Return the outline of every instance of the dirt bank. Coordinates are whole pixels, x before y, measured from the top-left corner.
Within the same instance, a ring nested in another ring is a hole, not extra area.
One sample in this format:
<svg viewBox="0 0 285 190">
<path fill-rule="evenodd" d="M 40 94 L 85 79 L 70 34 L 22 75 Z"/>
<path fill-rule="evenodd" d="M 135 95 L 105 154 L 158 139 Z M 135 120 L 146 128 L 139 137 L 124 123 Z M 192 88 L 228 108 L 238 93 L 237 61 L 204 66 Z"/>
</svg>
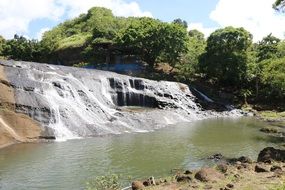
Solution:
<svg viewBox="0 0 285 190">
<path fill-rule="evenodd" d="M 176 172 L 178 173 L 171 177 L 160 179 L 151 178 L 146 180 L 132 182 L 132 189 L 135 190 L 141 189 L 152 190 L 202 190 L 206 189 L 219 190 L 229 190 L 233 189 L 244 190 L 281 190 L 285 189 L 285 150 L 276 149 L 269 147 L 262 150 L 259 154 L 257 161 L 253 161 L 248 158 L 243 156 L 236 159 L 227 159 L 222 157 L 222 155 L 214 156 L 211 159 L 218 159 L 217 164 L 211 168 L 204 168 L 197 170 L 190 171 L 190 170 Z"/>
<path fill-rule="evenodd" d="M 0 148 L 2 148 L 15 143 L 20 142 L 29 142 L 37 140 L 41 135 L 42 131 L 38 123 L 34 121 L 29 117 L 25 115 L 21 114 L 15 112 L 15 102 L 13 90 L 10 86 L 9 81 L 6 80 L 5 74 L 3 66 L 0 65 Z"/>
</svg>

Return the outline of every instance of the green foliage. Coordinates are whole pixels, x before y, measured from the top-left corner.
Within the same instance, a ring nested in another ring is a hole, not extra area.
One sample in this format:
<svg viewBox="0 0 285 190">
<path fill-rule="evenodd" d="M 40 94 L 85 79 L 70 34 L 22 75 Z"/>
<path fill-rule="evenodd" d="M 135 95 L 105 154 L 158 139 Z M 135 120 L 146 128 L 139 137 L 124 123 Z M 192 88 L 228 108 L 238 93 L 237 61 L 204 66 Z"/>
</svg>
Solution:
<svg viewBox="0 0 285 190">
<path fill-rule="evenodd" d="M 184 27 L 187 28 L 188 28 L 188 23 L 186 21 L 179 18 L 177 19 L 176 19 L 172 22 L 175 24 L 179 24 Z"/>
<path fill-rule="evenodd" d="M 248 65 L 249 60 L 249 56 L 248 51 L 252 44 L 252 36 L 249 32 L 242 28 L 226 27 L 227 28 L 217 30 L 211 34 L 207 40 L 207 44 L 206 51 L 201 57 L 199 65 L 201 72 L 205 74 L 209 78 L 211 78 L 224 85 L 239 85 L 243 83 L 246 76 Z"/>
<path fill-rule="evenodd" d="M 284 57 L 285 57 L 285 41 L 283 40 L 284 41 L 280 41 L 277 46 L 277 57 L 281 58 Z"/>
<path fill-rule="evenodd" d="M 273 3 L 273 8 L 279 11 L 282 10 L 284 10 L 285 4 L 285 0 L 276 0 L 274 4 Z"/>
<path fill-rule="evenodd" d="M 119 181 L 120 178 L 121 177 L 115 174 L 109 174 L 111 175 L 101 176 L 100 176 L 88 181 L 86 185 L 86 190 L 118 190 L 122 187 Z"/>
<path fill-rule="evenodd" d="M 267 59 L 276 58 L 277 56 L 278 49 L 278 45 L 280 41 L 280 39 L 273 36 L 271 35 L 273 34 L 269 34 L 260 41 L 257 46 L 257 53 L 258 61 L 261 61 Z"/>
<path fill-rule="evenodd" d="M 88 66 L 89 64 L 90 66 L 90 63 L 82 62 L 79 63 L 71 65 L 74 67 L 83 68 Z"/>
<path fill-rule="evenodd" d="M 74 35 L 73 35 L 69 37 L 63 39 L 59 41 L 59 44 L 56 50 L 65 49 L 67 48 L 82 47 L 91 36 L 90 34 L 88 35 L 76 34 Z"/>
<path fill-rule="evenodd" d="M 2 52 L 3 56 L 7 57 L 7 58 L 16 60 L 33 61 L 39 61 L 41 56 L 41 51 L 42 51 L 40 43 L 36 40 L 29 40 L 22 36 L 15 35 L 13 39 L 9 40 L 5 41 L 7 42 L 1 47 L 3 48 Z"/>
<path fill-rule="evenodd" d="M 178 78 L 184 81 L 188 80 L 194 76 L 197 72 L 198 68 L 199 58 L 205 51 L 206 43 L 204 36 L 204 34 L 197 30 L 190 30 L 188 34 L 189 35 L 189 39 L 187 43 L 187 47 L 188 51 L 183 55 L 181 60 L 177 66 L 178 70 Z"/>
<path fill-rule="evenodd" d="M 263 92 L 265 96 L 269 97 L 284 98 L 285 98 L 285 57 L 281 58 L 275 59 L 269 59 L 262 62 L 263 67 L 261 75 L 262 75 L 262 84 L 266 86 L 265 87 Z"/>
<path fill-rule="evenodd" d="M 6 44 L 6 40 L 0 35 L 0 55 L 2 55 L 5 44 Z"/>
<path fill-rule="evenodd" d="M 160 55 L 162 60 L 169 62 L 171 65 L 175 65 L 175 62 L 179 60 L 181 54 L 186 52 L 187 48 L 186 44 L 187 40 L 187 33 L 185 28 L 179 24 L 171 23 L 173 24 L 164 23 L 158 20 L 144 17 L 145 18 L 140 18 L 131 24 L 118 35 L 117 42 L 120 46 L 127 47 L 132 49 L 135 55 L 139 55 L 141 59 L 149 64 L 150 66 L 154 66 L 154 64 Z"/>
</svg>

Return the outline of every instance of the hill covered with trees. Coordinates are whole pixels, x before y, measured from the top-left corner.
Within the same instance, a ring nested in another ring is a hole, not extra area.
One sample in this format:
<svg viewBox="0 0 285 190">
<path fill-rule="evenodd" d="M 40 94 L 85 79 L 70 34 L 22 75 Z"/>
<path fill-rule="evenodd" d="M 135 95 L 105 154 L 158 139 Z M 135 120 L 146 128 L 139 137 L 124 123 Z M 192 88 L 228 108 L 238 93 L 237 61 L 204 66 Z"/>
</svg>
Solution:
<svg viewBox="0 0 285 190">
<path fill-rule="evenodd" d="M 8 40 L 0 37 L 0 56 L 7 59 L 31 61 L 70 65 L 81 63 L 96 64 L 109 64 L 118 56 L 127 56 L 134 57 L 147 64 L 149 68 L 155 68 L 158 63 L 167 63 L 171 68 L 172 80 L 188 83 L 199 81 L 227 90 L 234 94 L 239 100 L 257 103 L 261 102 L 266 103 L 284 104 L 285 92 L 285 41 L 277 38 L 270 33 L 260 41 L 254 44 L 252 34 L 243 28 L 226 27 L 216 30 L 207 38 L 198 30 L 187 31 L 187 23 L 179 18 L 170 23 L 163 22 L 156 19 L 144 17 L 115 17 L 110 9 L 95 7 L 75 19 L 65 21 L 44 34 L 41 41 L 27 39 L 22 36 L 15 35 L 14 39 Z M 277 1 L 275 7 L 279 9 L 283 8 L 284 1 Z"/>
</svg>

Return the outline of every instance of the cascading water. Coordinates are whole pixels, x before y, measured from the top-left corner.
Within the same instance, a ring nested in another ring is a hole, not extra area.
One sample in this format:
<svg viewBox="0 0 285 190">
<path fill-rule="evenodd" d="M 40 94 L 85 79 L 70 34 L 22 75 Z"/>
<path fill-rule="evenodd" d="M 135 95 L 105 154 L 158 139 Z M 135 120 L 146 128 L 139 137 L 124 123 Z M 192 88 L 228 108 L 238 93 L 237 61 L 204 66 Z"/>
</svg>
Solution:
<svg viewBox="0 0 285 190">
<path fill-rule="evenodd" d="M 169 124 L 219 116 L 234 115 L 230 111 L 221 113 L 202 111 L 201 106 L 196 103 L 196 97 L 192 94 L 187 85 L 179 83 L 163 81 L 154 81 L 140 78 L 136 78 L 105 71 L 91 70 L 60 66 L 53 66 L 42 64 L 24 62 L 6 61 L 0 61 L 0 64 L 4 66 L 7 77 L 13 87 L 16 101 L 16 111 L 26 114 L 38 121 L 45 130 L 46 136 L 55 136 L 58 140 L 109 134 L 118 134 L 126 132 L 142 132 L 149 131 L 163 127 Z M 144 107 L 148 109 L 126 109 L 125 106 Z M 237 111 L 235 115 L 240 115 Z"/>
</svg>

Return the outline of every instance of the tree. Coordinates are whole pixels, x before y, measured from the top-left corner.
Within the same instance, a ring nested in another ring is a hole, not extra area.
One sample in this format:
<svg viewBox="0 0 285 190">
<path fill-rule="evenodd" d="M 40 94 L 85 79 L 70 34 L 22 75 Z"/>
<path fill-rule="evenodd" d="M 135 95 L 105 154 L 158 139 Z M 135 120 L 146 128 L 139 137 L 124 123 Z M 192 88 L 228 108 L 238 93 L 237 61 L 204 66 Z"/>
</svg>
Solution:
<svg viewBox="0 0 285 190">
<path fill-rule="evenodd" d="M 5 44 L 6 44 L 6 40 L 0 35 L 0 57 L 2 55 Z"/>
<path fill-rule="evenodd" d="M 258 60 L 259 62 L 266 59 L 276 58 L 277 57 L 278 49 L 278 45 L 280 41 L 280 39 L 276 37 L 272 36 L 272 34 L 269 34 L 260 41 L 257 45 L 257 54 Z"/>
<path fill-rule="evenodd" d="M 8 58 L 17 60 L 32 61 L 39 61 L 41 54 L 41 48 L 40 43 L 36 40 L 29 40 L 22 36 L 19 36 L 16 34 L 13 39 L 9 40 L 7 40 L 4 46 L 3 51 L 3 55 Z"/>
<path fill-rule="evenodd" d="M 127 48 L 133 49 L 134 54 L 138 55 L 142 60 L 146 62 L 152 67 L 153 67 L 158 57 L 160 56 L 166 61 L 174 65 L 176 61 L 178 61 L 181 54 L 186 51 L 187 31 L 183 26 L 176 24 L 172 24 L 164 23 L 158 20 L 144 17 L 137 20 L 130 25 L 118 35 L 117 42 L 120 46 Z"/>
<path fill-rule="evenodd" d="M 177 19 L 176 19 L 172 22 L 175 24 L 179 24 L 186 28 L 188 28 L 188 23 L 186 21 L 179 18 Z"/>
<path fill-rule="evenodd" d="M 187 47 L 188 51 L 182 57 L 182 59 L 178 66 L 178 77 L 182 79 L 183 80 L 188 80 L 193 77 L 194 74 L 197 73 L 198 68 L 199 58 L 205 51 L 206 43 L 203 33 L 195 29 L 194 30 L 190 30 L 188 33 L 189 39 L 187 42 Z"/>
<path fill-rule="evenodd" d="M 280 41 L 277 46 L 277 56 L 280 58 L 285 57 L 285 41 L 283 40 L 284 41 Z"/>
<path fill-rule="evenodd" d="M 264 97 L 272 99 L 272 97 L 274 97 L 278 100 L 279 99 L 281 100 L 285 98 L 285 58 L 283 57 L 284 58 L 273 59 L 269 59 L 262 62 L 263 66 L 262 75 L 262 82 L 265 87 L 263 91 Z"/>
<path fill-rule="evenodd" d="M 276 0 L 274 4 L 273 3 L 273 8 L 279 11 L 282 10 L 284 10 L 285 4 L 285 0 Z"/>
<path fill-rule="evenodd" d="M 243 84 L 244 80 L 246 77 L 247 70 L 249 59 L 249 55 L 248 51 L 252 44 L 252 35 L 247 31 L 243 28 L 226 27 L 226 28 L 216 30 L 211 34 L 207 40 L 206 52 L 201 56 L 199 66 L 201 72 L 205 74 L 209 78 L 215 80 L 220 83 L 224 85 L 238 85 Z"/>
</svg>

